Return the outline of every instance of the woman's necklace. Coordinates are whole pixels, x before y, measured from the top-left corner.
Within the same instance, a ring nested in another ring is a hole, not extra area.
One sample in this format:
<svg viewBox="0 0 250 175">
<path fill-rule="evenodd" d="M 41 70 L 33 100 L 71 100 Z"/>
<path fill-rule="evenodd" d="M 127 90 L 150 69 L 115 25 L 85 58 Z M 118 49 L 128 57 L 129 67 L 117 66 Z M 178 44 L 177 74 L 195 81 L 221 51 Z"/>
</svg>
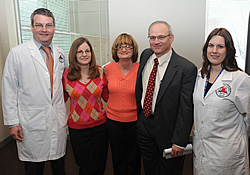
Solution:
<svg viewBox="0 0 250 175">
<path fill-rule="evenodd" d="M 89 80 L 83 80 L 83 82 L 85 85 L 88 81 Z"/>
<path fill-rule="evenodd" d="M 80 81 L 85 84 L 87 84 L 88 83 L 90 79 L 87 77 L 89 76 L 83 73 L 81 73 L 81 77 Z"/>
<path fill-rule="evenodd" d="M 80 80 L 82 83 L 86 84 L 90 81 L 89 80 L 88 78 L 83 78 L 83 76 Z"/>
</svg>

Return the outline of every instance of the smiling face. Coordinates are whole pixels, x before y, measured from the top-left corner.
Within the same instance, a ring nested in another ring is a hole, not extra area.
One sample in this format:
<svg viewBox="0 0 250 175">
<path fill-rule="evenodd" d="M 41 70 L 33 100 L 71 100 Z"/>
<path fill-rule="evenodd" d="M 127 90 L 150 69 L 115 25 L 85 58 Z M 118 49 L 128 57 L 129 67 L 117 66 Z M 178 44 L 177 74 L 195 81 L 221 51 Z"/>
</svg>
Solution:
<svg viewBox="0 0 250 175">
<path fill-rule="evenodd" d="M 207 57 L 212 66 L 221 66 L 222 62 L 225 60 L 226 56 L 226 52 L 225 39 L 221 36 L 216 35 L 212 37 L 208 44 L 207 51 Z"/>
<path fill-rule="evenodd" d="M 55 25 L 54 25 L 52 17 L 50 17 L 43 15 L 38 14 L 34 16 L 34 21 L 32 25 L 31 23 L 31 29 L 33 34 L 33 38 L 37 41 L 43 45 L 47 47 L 51 44 L 53 37 L 53 36 L 55 32 Z"/>
<path fill-rule="evenodd" d="M 86 43 L 81 44 L 79 47 L 78 47 L 76 56 L 77 62 L 78 62 L 80 66 L 85 66 L 90 64 L 91 60 L 91 51 L 89 45 Z"/>
<path fill-rule="evenodd" d="M 170 51 L 172 42 L 173 42 L 174 36 L 173 34 L 169 35 L 169 31 L 167 25 L 162 23 L 155 23 L 151 28 L 149 32 L 149 41 L 151 49 L 152 49 L 157 57 L 159 57 L 169 52 Z M 155 39 L 150 39 L 153 38 Z"/>
<path fill-rule="evenodd" d="M 121 44 L 121 45 L 117 47 L 117 55 L 120 60 L 123 59 L 131 59 L 133 54 L 133 50 L 132 46 L 125 44 Z"/>
</svg>

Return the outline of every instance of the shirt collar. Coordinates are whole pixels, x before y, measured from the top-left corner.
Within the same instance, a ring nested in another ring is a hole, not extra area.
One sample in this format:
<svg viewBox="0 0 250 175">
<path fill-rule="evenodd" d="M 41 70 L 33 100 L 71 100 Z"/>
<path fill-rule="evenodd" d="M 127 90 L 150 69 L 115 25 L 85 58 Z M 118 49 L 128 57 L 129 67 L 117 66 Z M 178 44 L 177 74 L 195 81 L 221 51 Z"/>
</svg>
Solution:
<svg viewBox="0 0 250 175">
<path fill-rule="evenodd" d="M 41 46 L 46 47 L 44 46 L 33 38 L 33 40 L 36 46 L 37 46 L 40 50 Z M 49 46 L 51 53 L 53 53 L 53 47 L 52 42 Z"/>
<path fill-rule="evenodd" d="M 167 53 L 159 57 L 158 58 L 159 65 L 161 65 L 165 63 L 167 60 L 168 62 L 172 55 L 172 49 L 169 49 L 171 50 Z M 157 58 L 157 55 L 156 57 L 155 52 L 152 56 L 152 58 Z"/>
</svg>

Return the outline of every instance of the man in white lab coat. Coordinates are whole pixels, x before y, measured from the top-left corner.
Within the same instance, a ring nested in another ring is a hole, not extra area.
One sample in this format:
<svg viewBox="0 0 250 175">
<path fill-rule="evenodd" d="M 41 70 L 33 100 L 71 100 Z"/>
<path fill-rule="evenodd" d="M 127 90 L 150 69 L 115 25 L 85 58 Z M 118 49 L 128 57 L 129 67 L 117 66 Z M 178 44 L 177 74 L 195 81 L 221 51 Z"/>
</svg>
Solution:
<svg viewBox="0 0 250 175">
<path fill-rule="evenodd" d="M 26 174 L 34 175 L 43 175 L 44 162 L 50 160 L 52 169 L 53 175 L 65 175 L 64 164 L 64 157 L 66 148 L 67 132 L 67 118 L 62 85 L 62 75 L 65 68 L 69 66 L 64 51 L 52 43 L 53 36 L 55 32 L 55 22 L 53 14 L 47 9 L 41 8 L 35 10 L 31 16 L 31 28 L 33 35 L 33 39 L 16 47 L 11 49 L 6 60 L 2 83 L 2 96 L 4 120 L 4 124 L 10 126 L 10 134 L 16 141 L 18 149 L 18 155 L 20 160 L 25 162 L 25 168 Z"/>
</svg>

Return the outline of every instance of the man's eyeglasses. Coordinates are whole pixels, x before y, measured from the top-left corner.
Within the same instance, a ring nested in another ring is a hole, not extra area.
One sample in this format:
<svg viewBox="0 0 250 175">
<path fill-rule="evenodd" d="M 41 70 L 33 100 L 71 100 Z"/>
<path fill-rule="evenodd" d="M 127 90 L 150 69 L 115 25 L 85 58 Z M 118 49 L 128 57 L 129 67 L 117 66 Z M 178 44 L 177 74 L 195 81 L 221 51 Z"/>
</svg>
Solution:
<svg viewBox="0 0 250 175">
<path fill-rule="evenodd" d="M 35 25 L 34 23 L 34 27 L 38 29 L 43 29 L 45 27 L 47 29 L 51 29 L 55 26 L 53 25 L 55 24 L 49 23 L 45 25 L 44 25 L 40 23 L 36 23 Z"/>
<path fill-rule="evenodd" d="M 133 49 L 133 46 L 127 45 L 125 45 L 121 46 L 123 45 L 119 46 L 115 49 L 119 50 L 123 50 L 121 49 L 125 48 L 125 50 Z"/>
<path fill-rule="evenodd" d="M 165 35 L 153 36 L 149 36 L 148 38 L 153 41 L 157 39 L 160 40 L 162 40 L 171 35 L 170 33 L 169 35 Z"/>
<path fill-rule="evenodd" d="M 82 56 L 84 52 L 86 55 L 87 55 L 91 53 L 90 50 L 86 50 L 84 51 L 80 50 L 75 53 L 77 54 L 81 54 Z"/>
</svg>

